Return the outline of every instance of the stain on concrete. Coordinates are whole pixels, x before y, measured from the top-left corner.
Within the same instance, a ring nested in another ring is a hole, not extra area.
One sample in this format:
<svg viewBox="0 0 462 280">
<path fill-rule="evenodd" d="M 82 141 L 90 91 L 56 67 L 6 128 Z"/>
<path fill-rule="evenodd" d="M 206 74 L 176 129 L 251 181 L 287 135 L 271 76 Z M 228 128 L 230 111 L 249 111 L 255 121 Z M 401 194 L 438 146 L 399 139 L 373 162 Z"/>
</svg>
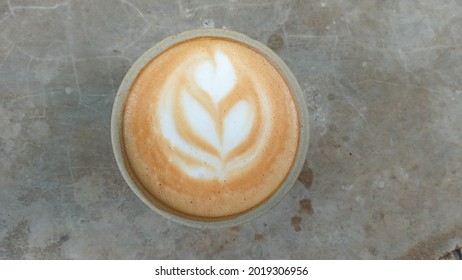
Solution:
<svg viewBox="0 0 462 280">
<path fill-rule="evenodd" d="M 255 233 L 254 238 L 255 241 L 261 241 L 265 240 L 265 236 L 263 234 Z"/>
<path fill-rule="evenodd" d="M 314 208 L 313 210 L 312 204 L 310 199 L 303 199 L 299 201 L 300 207 L 300 211 L 308 214 L 309 215 L 315 214 L 314 213 Z"/>
<path fill-rule="evenodd" d="M 240 227 L 238 226 L 232 226 L 234 227 L 230 227 L 229 230 L 232 232 L 239 233 L 240 231 Z"/>
<path fill-rule="evenodd" d="M 385 220 L 385 215 L 386 217 L 385 213 L 381 212 L 380 211 L 379 216 L 380 220 L 383 221 Z"/>
<path fill-rule="evenodd" d="M 272 34 L 274 35 L 271 35 L 267 42 L 267 46 L 273 50 L 276 51 L 280 50 L 283 47 L 284 43 L 283 39 L 280 35 L 276 34 Z"/>
<path fill-rule="evenodd" d="M 313 182 L 313 177 L 314 177 L 312 169 L 309 167 L 308 166 L 306 162 L 298 178 L 299 181 L 302 182 L 305 187 L 305 188 L 309 189 L 312 186 Z"/>
<path fill-rule="evenodd" d="M 300 232 L 302 230 L 300 225 L 302 220 L 303 219 L 299 216 L 293 216 L 291 219 L 291 224 L 293 228 L 294 231 L 296 232 Z"/>
</svg>

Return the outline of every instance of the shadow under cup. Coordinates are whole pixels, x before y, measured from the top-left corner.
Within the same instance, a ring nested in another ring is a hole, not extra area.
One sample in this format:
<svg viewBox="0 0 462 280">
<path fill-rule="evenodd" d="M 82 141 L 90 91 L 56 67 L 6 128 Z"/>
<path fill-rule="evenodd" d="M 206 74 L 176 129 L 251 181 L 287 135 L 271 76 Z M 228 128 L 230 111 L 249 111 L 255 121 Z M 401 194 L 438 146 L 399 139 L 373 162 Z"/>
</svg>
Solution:
<svg viewBox="0 0 462 280">
<path fill-rule="evenodd" d="M 297 81 L 285 63 L 271 50 L 263 44 L 250 38 L 243 34 L 227 30 L 213 29 L 204 29 L 200 30 L 190 30 L 167 38 L 157 44 L 145 53 L 133 64 L 120 85 L 113 107 L 111 123 L 111 132 L 112 144 L 116 160 L 120 170 L 126 182 L 139 198 L 152 209 L 166 218 L 187 226 L 203 228 L 215 228 L 235 226 L 249 221 L 263 214 L 278 203 L 288 192 L 295 182 L 305 162 L 308 147 L 309 133 L 309 120 L 307 107 L 301 90 Z M 299 135 L 297 149 L 289 171 L 280 185 L 270 196 L 255 206 L 237 214 L 217 217 L 209 217 L 192 215 L 176 209 L 168 205 L 155 196 L 143 183 L 137 175 L 129 160 L 123 135 L 124 113 L 128 97 L 134 82 L 148 63 L 171 47 L 186 41 L 202 37 L 207 38 L 216 38 L 240 43 L 262 55 L 273 65 L 290 89 L 297 110 Z"/>
</svg>

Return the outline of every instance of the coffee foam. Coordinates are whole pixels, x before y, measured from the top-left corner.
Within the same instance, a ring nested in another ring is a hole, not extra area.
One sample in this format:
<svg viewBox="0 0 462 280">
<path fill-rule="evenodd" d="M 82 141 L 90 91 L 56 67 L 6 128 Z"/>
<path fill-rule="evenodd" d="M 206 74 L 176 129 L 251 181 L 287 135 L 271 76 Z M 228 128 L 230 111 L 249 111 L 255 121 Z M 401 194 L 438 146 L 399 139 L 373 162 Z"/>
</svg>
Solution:
<svg viewBox="0 0 462 280">
<path fill-rule="evenodd" d="M 190 215 L 205 217 L 220 217 L 232 215 L 251 209 L 266 199 L 277 190 L 292 166 L 299 140 L 298 115 L 292 94 L 284 79 L 273 65 L 261 54 L 241 43 L 222 39 L 209 37 L 190 40 L 174 46 L 160 54 L 145 66 L 133 83 L 125 108 L 123 128 L 126 154 L 132 168 L 145 187 L 157 198 L 171 207 Z"/>
<path fill-rule="evenodd" d="M 265 141 L 268 141 L 269 125 L 262 124 L 263 129 L 260 135 L 255 135 L 249 140 L 250 133 L 253 127 L 258 125 L 262 118 L 270 119 L 269 110 L 269 102 L 263 93 L 246 91 L 240 100 L 232 97 L 233 90 L 236 86 L 237 78 L 235 69 L 228 56 L 219 50 L 215 50 L 212 60 L 207 59 L 198 65 L 194 56 L 191 60 L 191 64 L 187 61 L 177 67 L 175 72 L 168 78 L 165 88 L 160 91 L 160 101 L 157 111 L 157 117 L 160 121 L 162 134 L 179 151 L 178 155 L 186 154 L 185 160 L 180 156 L 174 158 L 177 165 L 189 176 L 200 179 L 218 179 L 223 181 L 227 179 L 230 172 L 246 166 L 256 154 L 261 153 Z M 229 159 L 237 157 L 239 153 L 234 153 L 233 157 L 228 157 L 239 145 L 243 145 L 241 149 L 249 152 L 245 155 L 240 156 L 239 161 L 228 164 Z M 190 158 L 201 160 L 200 165 L 187 163 Z M 257 112 L 259 106 L 266 108 Z"/>
</svg>

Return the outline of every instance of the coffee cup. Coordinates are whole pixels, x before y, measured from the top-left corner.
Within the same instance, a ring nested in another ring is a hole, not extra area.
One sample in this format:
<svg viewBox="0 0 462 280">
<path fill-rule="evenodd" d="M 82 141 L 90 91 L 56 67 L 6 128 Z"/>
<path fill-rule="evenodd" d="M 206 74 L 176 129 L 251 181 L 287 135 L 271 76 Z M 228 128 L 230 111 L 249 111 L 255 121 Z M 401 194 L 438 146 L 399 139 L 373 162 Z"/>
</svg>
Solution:
<svg viewBox="0 0 462 280">
<path fill-rule="evenodd" d="M 124 179 L 137 196 L 152 209 L 166 218 L 185 225 L 202 228 L 213 228 L 233 226 L 247 222 L 265 213 L 282 199 L 294 184 L 305 161 L 308 147 L 309 129 L 308 110 L 298 83 L 286 64 L 271 50 L 263 44 L 244 35 L 233 31 L 217 29 L 201 29 L 188 31 L 166 38 L 144 53 L 131 67 L 120 85 L 113 107 L 111 123 L 112 144 L 116 160 Z"/>
</svg>

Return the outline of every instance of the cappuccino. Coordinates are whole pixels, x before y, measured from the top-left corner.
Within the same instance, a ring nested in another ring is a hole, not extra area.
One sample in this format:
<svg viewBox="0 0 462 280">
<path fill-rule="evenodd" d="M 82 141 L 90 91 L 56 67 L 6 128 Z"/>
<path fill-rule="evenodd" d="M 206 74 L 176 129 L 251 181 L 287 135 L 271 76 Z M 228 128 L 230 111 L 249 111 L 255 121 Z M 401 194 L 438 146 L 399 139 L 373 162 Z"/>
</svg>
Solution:
<svg viewBox="0 0 462 280">
<path fill-rule="evenodd" d="M 125 163 L 129 172 L 149 195 L 161 204 L 163 209 L 194 220 L 211 220 L 231 218 L 245 213 L 259 206 L 275 194 L 286 179 L 295 164 L 301 136 L 301 125 L 299 108 L 293 89 L 279 68 L 269 57 L 253 46 L 240 41 L 218 36 L 198 36 L 172 45 L 160 52 L 143 66 L 131 83 L 121 115 L 121 142 L 123 147 Z"/>
</svg>

